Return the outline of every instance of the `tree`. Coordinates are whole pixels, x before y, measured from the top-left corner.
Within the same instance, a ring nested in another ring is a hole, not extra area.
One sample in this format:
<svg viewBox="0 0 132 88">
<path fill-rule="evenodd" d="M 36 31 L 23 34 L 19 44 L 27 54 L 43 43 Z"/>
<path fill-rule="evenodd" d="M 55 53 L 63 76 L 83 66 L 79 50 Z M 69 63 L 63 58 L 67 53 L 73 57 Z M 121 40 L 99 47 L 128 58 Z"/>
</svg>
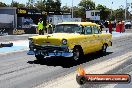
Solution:
<svg viewBox="0 0 132 88">
<path fill-rule="evenodd" d="M 80 18 L 80 17 L 84 19 L 85 19 L 84 10 L 82 7 L 75 7 L 77 6 L 73 7 L 74 11 L 74 17 L 76 18 Z"/>
<path fill-rule="evenodd" d="M 20 4 L 19 2 L 13 1 L 13 3 L 11 3 L 11 6 L 19 8 L 21 8 L 25 7 L 25 4 Z"/>
<path fill-rule="evenodd" d="M 79 7 L 78 12 L 78 16 L 79 14 L 82 19 L 82 21 L 86 21 L 86 10 L 94 10 L 95 8 L 95 2 L 94 2 L 91 0 L 81 0 L 79 4 L 78 5 Z"/>
<path fill-rule="evenodd" d="M 94 2 L 91 0 L 82 0 L 79 4 L 79 6 L 81 6 L 86 10 L 91 10 L 95 9 L 95 2 Z"/>
<path fill-rule="evenodd" d="M 60 6 L 61 8 L 61 4 L 60 0 L 53 0 L 55 1 L 51 0 L 47 0 L 46 5 L 46 11 L 60 11 L 61 10 Z"/>
<path fill-rule="evenodd" d="M 116 18 L 116 20 L 123 20 L 125 16 L 124 11 L 125 13 L 125 10 L 121 8 L 120 9 L 116 9 L 114 12 L 114 14 Z"/>
<path fill-rule="evenodd" d="M 26 4 L 26 8 L 31 9 L 36 8 L 34 2 L 34 0 L 28 0 L 28 2 Z"/>
<path fill-rule="evenodd" d="M 64 6 L 60 9 L 63 11 L 67 12 L 71 12 L 71 8 L 67 6 Z"/>
<path fill-rule="evenodd" d="M 37 10 L 45 11 L 46 9 L 46 1 L 45 0 L 41 1 L 43 0 L 39 0 L 39 2 L 38 0 L 36 4 L 35 2 L 35 8 L 39 9 Z"/>
<path fill-rule="evenodd" d="M 53 7 L 55 11 L 60 11 L 61 9 L 61 4 L 60 0 L 55 0 L 54 3 Z"/>
<path fill-rule="evenodd" d="M 103 20 L 107 20 L 111 18 L 109 18 L 110 16 L 110 9 L 103 5 L 99 4 L 98 5 L 96 8 L 98 10 L 100 10 L 100 19 Z"/>
<path fill-rule="evenodd" d="M 4 3 L 0 2 L 0 7 L 5 7 L 8 6 Z"/>
</svg>

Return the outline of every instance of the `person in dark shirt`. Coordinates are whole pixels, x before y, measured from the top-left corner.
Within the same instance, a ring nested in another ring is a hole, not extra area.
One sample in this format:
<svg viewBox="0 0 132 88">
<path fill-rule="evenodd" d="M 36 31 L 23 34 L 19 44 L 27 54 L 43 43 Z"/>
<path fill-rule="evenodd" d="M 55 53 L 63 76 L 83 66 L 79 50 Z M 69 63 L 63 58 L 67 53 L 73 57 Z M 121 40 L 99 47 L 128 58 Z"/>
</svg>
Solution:
<svg viewBox="0 0 132 88">
<path fill-rule="evenodd" d="M 112 33 L 112 27 L 113 29 L 111 21 L 109 21 L 109 33 L 113 34 Z"/>
</svg>

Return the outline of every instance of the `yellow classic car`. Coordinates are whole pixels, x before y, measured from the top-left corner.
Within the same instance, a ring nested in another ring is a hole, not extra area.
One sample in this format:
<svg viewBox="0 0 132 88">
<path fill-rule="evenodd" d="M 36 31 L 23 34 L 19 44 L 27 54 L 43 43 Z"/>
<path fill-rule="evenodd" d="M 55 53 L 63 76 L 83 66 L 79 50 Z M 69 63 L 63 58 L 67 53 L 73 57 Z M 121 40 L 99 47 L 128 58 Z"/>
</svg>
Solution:
<svg viewBox="0 0 132 88">
<path fill-rule="evenodd" d="M 62 22 L 64 23 L 59 23 L 54 29 L 54 30 L 53 34 L 42 35 L 30 37 L 29 40 L 29 46 L 30 50 L 33 50 L 38 61 L 40 61 L 45 58 L 50 57 L 55 57 L 59 56 L 66 57 L 72 57 L 73 62 L 74 61 L 77 61 L 81 59 L 83 56 L 83 55 L 94 52 L 99 51 L 103 53 L 105 53 L 108 46 L 112 46 L 112 35 L 108 33 L 106 34 L 101 33 L 99 26 L 95 23 L 89 22 Z"/>
</svg>

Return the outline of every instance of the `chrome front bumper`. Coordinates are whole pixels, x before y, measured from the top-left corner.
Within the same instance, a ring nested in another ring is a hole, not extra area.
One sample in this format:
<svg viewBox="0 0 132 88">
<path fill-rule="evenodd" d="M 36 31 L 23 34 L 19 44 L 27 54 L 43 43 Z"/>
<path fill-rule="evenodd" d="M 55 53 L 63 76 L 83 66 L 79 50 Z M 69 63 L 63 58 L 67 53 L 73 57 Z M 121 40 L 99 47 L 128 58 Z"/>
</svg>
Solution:
<svg viewBox="0 0 132 88">
<path fill-rule="evenodd" d="M 35 55 L 43 55 L 45 57 L 43 58 L 52 57 L 72 57 L 73 55 L 73 53 L 67 52 L 57 52 L 44 54 L 43 51 L 42 51 L 35 52 Z"/>
<path fill-rule="evenodd" d="M 35 55 L 43 55 L 45 58 L 50 57 L 72 57 L 73 55 L 73 54 L 72 50 L 69 50 L 67 46 L 53 46 L 49 45 L 51 46 L 36 46 L 34 47 L 34 51 Z"/>
</svg>

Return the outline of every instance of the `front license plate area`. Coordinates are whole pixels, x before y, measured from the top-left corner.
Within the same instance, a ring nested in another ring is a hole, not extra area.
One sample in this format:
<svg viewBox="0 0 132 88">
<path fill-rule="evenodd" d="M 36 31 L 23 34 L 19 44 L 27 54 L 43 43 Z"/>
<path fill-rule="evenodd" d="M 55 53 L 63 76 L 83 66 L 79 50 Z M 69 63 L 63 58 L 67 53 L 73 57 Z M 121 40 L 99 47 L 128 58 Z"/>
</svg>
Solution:
<svg viewBox="0 0 132 88">
<path fill-rule="evenodd" d="M 59 52 L 55 52 L 54 55 L 56 56 L 60 56 L 63 55 Z"/>
<path fill-rule="evenodd" d="M 37 53 L 35 54 L 40 55 L 46 55 L 48 54 L 44 51 L 40 50 L 35 52 Z"/>
<path fill-rule="evenodd" d="M 62 54 L 58 52 L 53 52 L 55 53 L 49 53 L 49 56 L 61 56 Z"/>
</svg>

